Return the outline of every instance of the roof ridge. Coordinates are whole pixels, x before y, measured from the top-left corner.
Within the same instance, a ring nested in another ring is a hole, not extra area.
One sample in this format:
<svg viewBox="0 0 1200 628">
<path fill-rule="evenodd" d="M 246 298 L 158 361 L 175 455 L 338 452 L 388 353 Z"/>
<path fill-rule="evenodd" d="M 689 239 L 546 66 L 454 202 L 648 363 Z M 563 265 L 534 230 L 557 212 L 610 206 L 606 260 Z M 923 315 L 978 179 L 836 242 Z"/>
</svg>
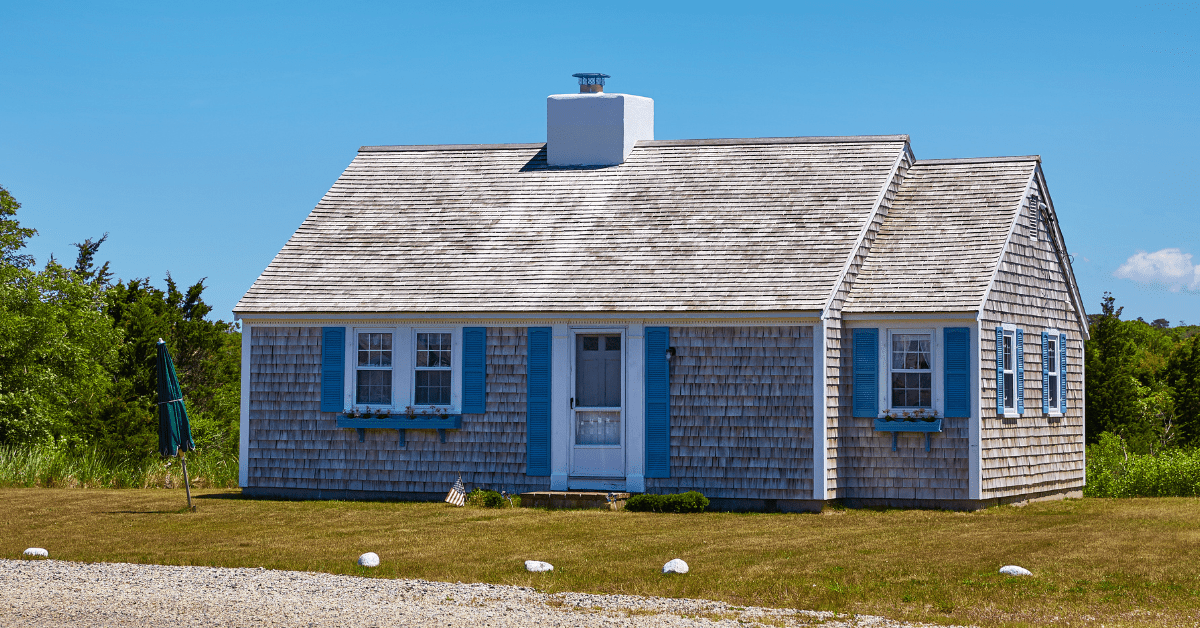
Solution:
<svg viewBox="0 0 1200 628">
<path fill-rule="evenodd" d="M 510 150 L 540 148 L 545 146 L 545 142 L 539 143 L 511 143 L 489 144 L 449 144 L 427 145 L 389 145 L 361 146 L 358 152 L 395 152 L 418 151 L 453 150 Z"/>
<path fill-rule="evenodd" d="M 907 134 L 892 135 L 824 136 L 733 138 L 686 139 L 674 140 L 639 140 L 636 145 L 640 147 L 664 147 L 675 146 L 801 144 L 906 142 L 910 140 Z M 361 146 L 358 152 L 391 152 L 453 150 L 511 150 L 540 148 L 545 146 L 545 142 L 535 143 L 464 144 L 419 145 L 389 145 Z"/>
<path fill-rule="evenodd" d="M 720 138 L 669 140 L 642 140 L 637 142 L 637 146 L 682 146 L 705 145 L 774 144 L 803 144 L 905 142 L 910 140 L 907 134 L 890 135 L 832 136 L 763 137 L 753 138 Z"/>
<path fill-rule="evenodd" d="M 1040 163 L 1041 159 L 1040 155 L 1028 155 L 1024 156 L 1008 156 L 965 158 L 939 159 L 919 159 L 915 160 L 914 165 L 944 165 L 961 164 L 984 163 L 1007 162 L 1021 162 L 1034 161 Z"/>
</svg>

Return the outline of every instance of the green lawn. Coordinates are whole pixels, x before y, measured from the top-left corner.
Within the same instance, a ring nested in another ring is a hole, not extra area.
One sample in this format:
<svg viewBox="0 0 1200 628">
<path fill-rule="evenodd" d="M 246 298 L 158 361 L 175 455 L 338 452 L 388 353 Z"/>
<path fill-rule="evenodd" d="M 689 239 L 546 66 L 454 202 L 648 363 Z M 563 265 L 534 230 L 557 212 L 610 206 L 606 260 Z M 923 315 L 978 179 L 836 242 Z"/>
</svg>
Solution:
<svg viewBox="0 0 1200 628">
<path fill-rule="evenodd" d="M 1200 622 L 1200 498 L 1070 500 L 975 512 L 832 510 L 816 515 L 714 513 L 681 515 L 594 511 L 492 510 L 417 503 L 271 501 L 240 499 L 238 491 L 196 490 L 198 513 L 185 512 L 182 490 L 0 489 L 0 557 L 17 558 L 27 546 L 46 547 L 54 559 L 187 565 L 241 566 L 361 574 L 354 560 L 365 551 L 378 552 L 383 563 L 371 576 L 528 585 L 550 592 L 567 590 L 719 599 L 739 604 L 878 614 L 897 619 L 990 626 L 1025 625 L 1195 625 Z M 676 556 L 689 562 L 691 573 L 683 577 L 662 577 L 661 565 Z M 553 574 L 528 574 L 522 567 L 525 559 L 547 560 L 556 566 Z M 996 573 L 1003 564 L 1017 564 L 1034 571 L 1034 578 L 1007 578 Z"/>
</svg>

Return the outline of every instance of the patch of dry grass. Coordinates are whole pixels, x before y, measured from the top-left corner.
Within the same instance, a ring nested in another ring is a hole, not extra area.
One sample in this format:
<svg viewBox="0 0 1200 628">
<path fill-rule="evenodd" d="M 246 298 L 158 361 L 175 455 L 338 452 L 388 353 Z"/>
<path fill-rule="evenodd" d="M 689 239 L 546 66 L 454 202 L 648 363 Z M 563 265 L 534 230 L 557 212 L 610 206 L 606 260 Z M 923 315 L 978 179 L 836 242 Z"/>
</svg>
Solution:
<svg viewBox="0 0 1200 628">
<path fill-rule="evenodd" d="M 198 491 L 199 512 L 185 513 L 183 491 L 0 489 L 0 556 L 16 559 L 27 546 L 47 547 L 53 558 L 68 560 L 226 566 L 252 566 L 361 575 L 533 586 L 547 592 L 572 591 L 719 599 L 735 604 L 878 614 L 897 619 L 990 626 L 1098 625 L 1115 626 L 1196 625 L 1200 618 L 1200 498 L 1070 500 L 976 512 L 838 510 L 819 515 L 709 513 L 682 515 L 597 511 L 494 510 L 419 503 L 273 501 L 241 499 L 236 491 Z M 661 564 L 678 556 L 692 567 L 687 576 L 662 576 Z M 1018 564 L 1035 572 L 1035 578 L 1010 578 L 996 572 L 1003 564 Z M 551 574 L 530 574 L 522 568 L 525 559 L 547 560 L 556 566 Z M 354 560 L 365 550 L 379 553 L 383 564 L 373 571 L 358 567 Z"/>
</svg>

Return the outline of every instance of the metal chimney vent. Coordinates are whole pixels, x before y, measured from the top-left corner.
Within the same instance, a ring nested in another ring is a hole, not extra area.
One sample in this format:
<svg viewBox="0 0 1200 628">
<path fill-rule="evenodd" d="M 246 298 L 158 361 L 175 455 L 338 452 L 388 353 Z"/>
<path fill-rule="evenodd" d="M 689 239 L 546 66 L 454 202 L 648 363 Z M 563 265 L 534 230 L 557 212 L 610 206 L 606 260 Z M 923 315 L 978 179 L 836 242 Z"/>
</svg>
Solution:
<svg viewBox="0 0 1200 628">
<path fill-rule="evenodd" d="M 579 78 L 580 93 L 603 93 L 603 87 L 606 79 L 611 77 L 609 75 L 598 73 L 576 73 L 571 76 Z"/>
</svg>

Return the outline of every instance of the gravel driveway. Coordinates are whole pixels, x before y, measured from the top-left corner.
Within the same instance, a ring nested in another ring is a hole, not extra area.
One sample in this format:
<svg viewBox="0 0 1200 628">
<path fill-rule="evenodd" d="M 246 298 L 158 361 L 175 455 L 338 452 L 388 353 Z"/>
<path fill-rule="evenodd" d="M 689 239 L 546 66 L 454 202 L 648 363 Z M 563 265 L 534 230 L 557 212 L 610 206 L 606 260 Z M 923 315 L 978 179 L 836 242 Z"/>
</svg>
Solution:
<svg viewBox="0 0 1200 628">
<path fill-rule="evenodd" d="M 852 627 L 891 627 L 915 626 L 871 616 L 835 617 L 830 613 L 733 606 L 713 601 L 630 596 L 565 593 L 546 595 L 526 587 L 365 578 L 317 573 L 241 568 L 219 568 L 0 559 L 0 626 L 429 626 L 473 628 L 519 626 L 744 626 L 748 625 Z"/>
</svg>

